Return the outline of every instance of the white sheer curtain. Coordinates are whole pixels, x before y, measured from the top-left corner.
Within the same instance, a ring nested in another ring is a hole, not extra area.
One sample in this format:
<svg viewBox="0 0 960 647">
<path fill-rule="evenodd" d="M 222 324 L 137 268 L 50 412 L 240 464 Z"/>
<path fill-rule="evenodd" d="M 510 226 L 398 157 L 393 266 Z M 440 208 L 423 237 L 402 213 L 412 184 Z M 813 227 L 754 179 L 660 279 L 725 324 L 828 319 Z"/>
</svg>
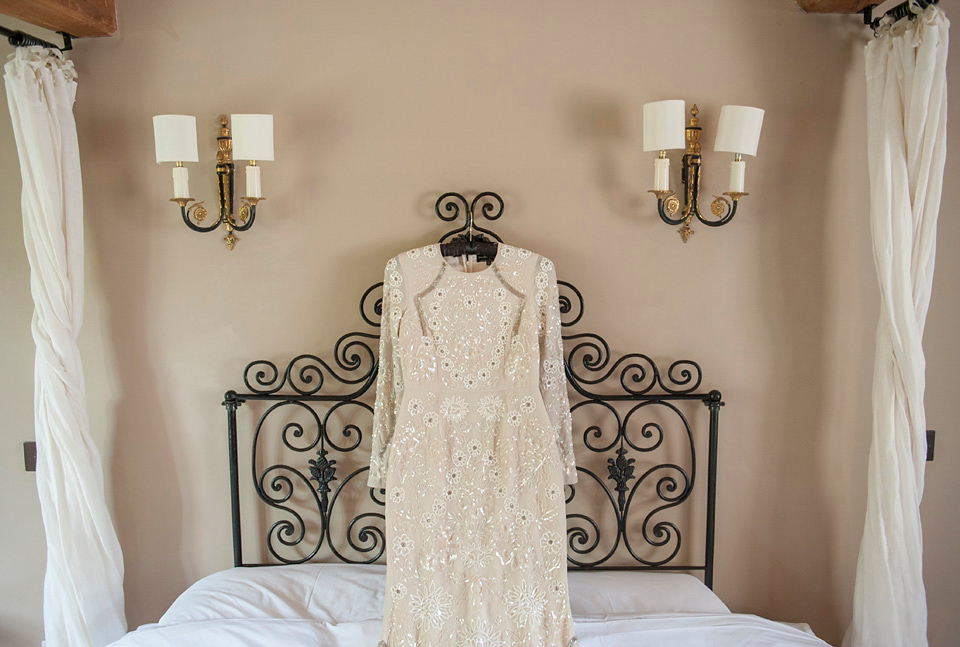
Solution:
<svg viewBox="0 0 960 647">
<path fill-rule="evenodd" d="M 44 583 L 44 616 L 45 644 L 51 647 L 100 647 L 122 636 L 126 627 L 122 589 L 123 567 L 120 547 L 106 506 L 99 452 L 90 437 L 81 364 L 77 343 L 83 308 L 83 218 L 81 176 L 76 128 L 72 110 L 77 86 L 73 65 L 55 51 L 32 47 L 18 49 L 5 66 L 5 85 L 19 155 L 23 185 L 22 205 L 25 245 L 31 269 L 31 289 L 35 305 L 32 328 L 36 344 L 35 381 L 35 430 L 38 449 L 37 479 L 47 544 L 47 564 Z"/>
<path fill-rule="evenodd" d="M 947 87 L 946 74 L 949 22 L 940 9 L 931 6 L 915 19 L 899 21 L 866 46 L 868 156 L 870 183 L 870 218 L 881 299 L 873 390 L 873 435 L 869 458 L 867 512 L 857 569 L 853 621 L 846 643 L 858 647 L 916 647 L 927 644 L 927 609 L 922 574 L 922 538 L 919 506 L 923 490 L 926 451 L 924 399 L 925 361 L 921 341 L 932 287 L 937 225 L 946 150 Z"/>
</svg>

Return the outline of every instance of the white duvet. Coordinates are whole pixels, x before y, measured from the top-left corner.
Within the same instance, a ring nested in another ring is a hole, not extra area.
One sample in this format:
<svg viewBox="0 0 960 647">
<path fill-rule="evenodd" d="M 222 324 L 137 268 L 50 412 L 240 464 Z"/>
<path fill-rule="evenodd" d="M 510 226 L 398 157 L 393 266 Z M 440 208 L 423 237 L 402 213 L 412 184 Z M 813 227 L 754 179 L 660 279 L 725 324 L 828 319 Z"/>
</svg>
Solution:
<svg viewBox="0 0 960 647">
<path fill-rule="evenodd" d="M 114 643 L 113 647 L 375 647 L 380 637 L 384 582 L 383 566 L 315 565 L 230 569 L 204 578 L 181 595 L 157 623 L 143 626 Z M 802 629 L 749 615 L 730 613 L 717 596 L 693 576 L 669 573 L 608 572 L 572 572 L 568 575 L 571 607 L 581 647 L 718 647 L 827 646 L 824 642 Z"/>
</svg>

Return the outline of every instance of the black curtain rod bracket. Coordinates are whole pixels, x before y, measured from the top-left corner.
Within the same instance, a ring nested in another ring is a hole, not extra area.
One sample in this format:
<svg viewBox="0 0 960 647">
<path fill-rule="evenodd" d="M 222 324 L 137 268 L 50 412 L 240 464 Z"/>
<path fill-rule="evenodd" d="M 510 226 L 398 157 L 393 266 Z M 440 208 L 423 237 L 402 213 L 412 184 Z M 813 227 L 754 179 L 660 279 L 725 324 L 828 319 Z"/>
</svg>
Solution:
<svg viewBox="0 0 960 647">
<path fill-rule="evenodd" d="M 64 51 L 68 51 L 72 49 L 72 36 L 65 32 L 57 32 L 63 39 L 63 46 L 61 47 L 39 38 L 18 30 L 10 30 L 0 25 L 0 35 L 6 37 L 11 45 L 15 47 L 39 46 Z"/>
<path fill-rule="evenodd" d="M 882 20 L 887 17 L 891 18 L 894 22 L 906 17 L 911 17 L 915 15 L 910 7 L 912 0 L 907 0 L 887 11 L 881 16 L 874 18 L 873 12 L 880 4 L 873 4 L 869 5 L 862 10 L 864 24 L 871 27 L 876 36 Z M 939 4 L 939 0 L 914 0 L 921 11 L 930 6 Z"/>
</svg>

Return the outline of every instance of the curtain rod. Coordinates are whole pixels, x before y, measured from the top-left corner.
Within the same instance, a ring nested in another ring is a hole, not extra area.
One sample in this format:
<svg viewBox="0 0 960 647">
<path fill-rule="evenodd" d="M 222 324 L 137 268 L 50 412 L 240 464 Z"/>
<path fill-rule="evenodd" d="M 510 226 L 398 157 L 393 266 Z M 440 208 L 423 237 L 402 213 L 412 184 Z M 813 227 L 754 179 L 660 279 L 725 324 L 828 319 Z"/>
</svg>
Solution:
<svg viewBox="0 0 960 647">
<path fill-rule="evenodd" d="M 72 49 L 72 36 L 64 32 L 57 32 L 63 39 L 64 45 L 60 47 L 52 43 L 18 30 L 10 30 L 0 25 L 0 35 L 7 37 L 10 44 L 15 47 L 36 46 L 40 46 L 55 49 L 62 51 L 67 51 Z"/>
<path fill-rule="evenodd" d="M 864 24 L 869 26 L 876 32 L 880 25 L 882 19 L 889 16 L 894 22 L 905 17 L 911 17 L 915 15 L 911 8 L 911 4 L 915 3 L 918 8 L 922 10 L 929 6 L 938 4 L 940 0 L 907 0 L 885 12 L 881 17 L 873 18 L 873 11 L 878 5 L 868 5 L 862 12 L 864 19 Z"/>
</svg>

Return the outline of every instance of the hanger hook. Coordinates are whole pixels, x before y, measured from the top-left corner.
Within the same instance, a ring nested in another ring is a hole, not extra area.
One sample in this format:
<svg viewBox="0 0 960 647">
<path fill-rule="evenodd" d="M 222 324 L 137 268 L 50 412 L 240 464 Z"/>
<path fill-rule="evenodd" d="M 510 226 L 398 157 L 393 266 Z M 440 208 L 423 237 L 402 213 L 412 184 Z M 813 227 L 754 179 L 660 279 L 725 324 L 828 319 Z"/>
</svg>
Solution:
<svg viewBox="0 0 960 647">
<path fill-rule="evenodd" d="M 436 203 L 436 214 L 442 220 L 449 222 L 457 220 L 462 207 L 465 215 L 465 222 L 463 226 L 448 232 L 440 238 L 441 243 L 460 234 L 465 234 L 471 240 L 478 236 L 482 237 L 487 236 L 499 242 L 503 242 L 501 237 L 494 232 L 476 224 L 475 219 L 479 211 L 480 217 L 489 220 L 498 220 L 504 212 L 504 201 L 497 193 L 490 191 L 485 191 L 476 195 L 471 201 L 458 192 L 447 192 L 440 196 Z"/>
</svg>

